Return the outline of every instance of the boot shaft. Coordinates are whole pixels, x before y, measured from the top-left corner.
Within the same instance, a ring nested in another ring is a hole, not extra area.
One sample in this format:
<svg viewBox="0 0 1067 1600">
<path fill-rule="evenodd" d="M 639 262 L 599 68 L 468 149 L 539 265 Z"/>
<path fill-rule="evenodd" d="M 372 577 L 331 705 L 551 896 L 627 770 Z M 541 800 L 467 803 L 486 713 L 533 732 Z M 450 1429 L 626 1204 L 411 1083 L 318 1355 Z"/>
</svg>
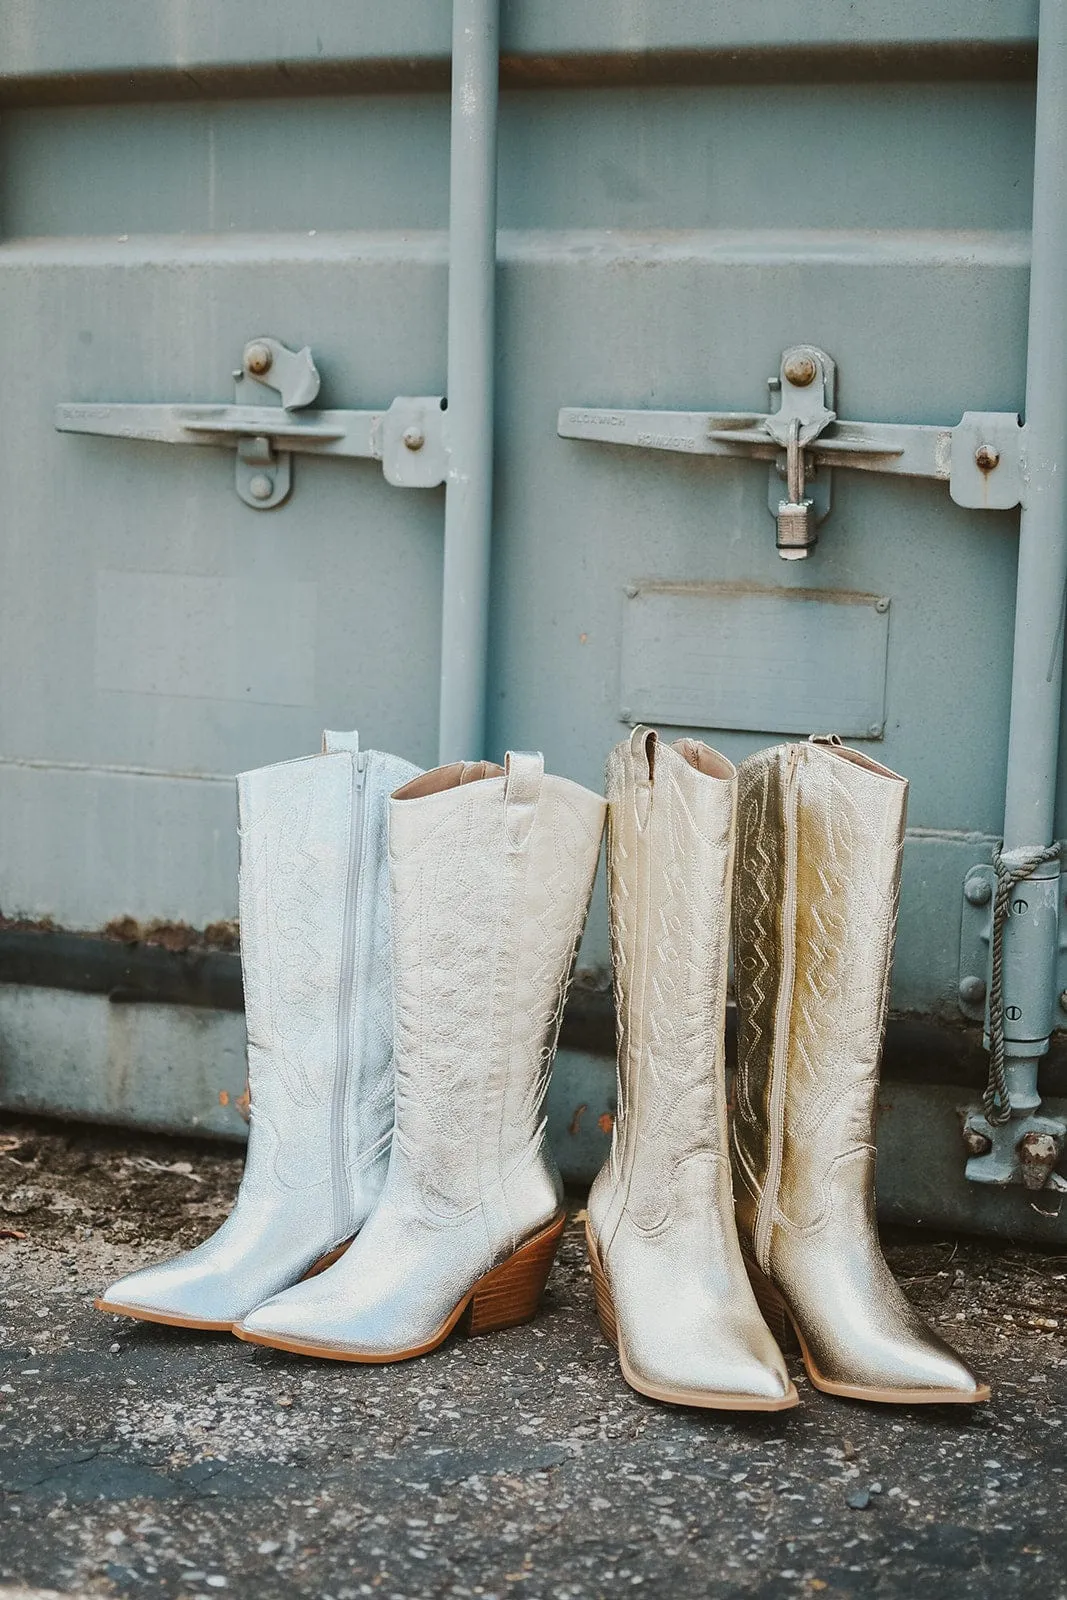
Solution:
<svg viewBox="0 0 1067 1600">
<path fill-rule="evenodd" d="M 738 1012 L 738 1066 L 733 1139 L 741 1236 L 765 1266 L 775 1222 L 810 1229 L 825 1217 L 834 1165 L 847 1155 L 873 1149 L 879 1065 L 886 1018 L 907 794 L 906 780 L 865 757 L 826 740 L 761 750 L 739 768 L 738 839 L 735 878 L 735 978 Z"/>
<path fill-rule="evenodd" d="M 513 752 L 504 768 L 488 763 L 458 763 L 427 774 L 399 791 L 390 802 L 390 850 L 396 1005 L 396 1142 L 427 1209 L 441 1216 L 457 1216 L 480 1203 L 487 1216 L 507 1217 L 509 1186 L 525 1169 L 550 1163 L 543 1146 L 544 1101 L 565 998 L 595 876 L 605 811 L 604 800 L 568 780 L 544 774 L 541 756 Z"/>
<path fill-rule="evenodd" d="M 730 762 L 696 740 L 663 743 L 650 729 L 640 728 L 612 751 L 607 765 L 609 902 L 618 1036 L 618 1103 L 610 1168 L 616 1184 L 625 1180 L 629 1213 L 651 1227 L 660 1215 L 674 1167 L 702 1149 L 726 1152 L 724 1034 L 737 773 Z"/>
<path fill-rule="evenodd" d="M 390 791 L 420 770 L 400 758 L 375 751 L 359 752 L 357 736 L 327 734 L 323 754 L 243 773 L 238 778 L 240 849 L 239 901 L 252 1117 L 248 1181 L 297 1189 L 329 1178 L 339 1213 L 370 1203 L 351 1192 L 363 1165 L 376 1162 L 383 1168 L 392 1121 L 392 1009 L 387 870 L 387 804 Z"/>
</svg>

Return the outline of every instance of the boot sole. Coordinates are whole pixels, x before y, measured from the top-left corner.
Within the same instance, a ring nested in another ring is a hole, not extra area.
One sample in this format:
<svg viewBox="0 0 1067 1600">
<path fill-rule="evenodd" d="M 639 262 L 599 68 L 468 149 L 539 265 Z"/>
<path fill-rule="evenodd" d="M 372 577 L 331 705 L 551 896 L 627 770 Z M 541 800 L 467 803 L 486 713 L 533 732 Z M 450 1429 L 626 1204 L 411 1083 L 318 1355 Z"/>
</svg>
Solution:
<svg viewBox="0 0 1067 1600">
<path fill-rule="evenodd" d="M 216 1332 L 233 1332 L 237 1325 L 231 1321 L 204 1320 L 111 1302 L 103 1298 L 96 1298 L 93 1303 L 95 1309 L 105 1314 L 120 1315 L 134 1320 L 193 1330 Z M 297 1281 L 304 1281 L 317 1275 L 333 1265 L 345 1252 L 351 1243 L 351 1238 L 319 1258 Z"/>
<path fill-rule="evenodd" d="M 396 1352 L 355 1352 L 342 1348 L 251 1331 L 238 1324 L 233 1327 L 234 1334 L 242 1341 L 295 1354 L 376 1366 L 416 1358 L 437 1349 L 460 1324 L 468 1336 L 486 1334 L 527 1323 L 536 1315 L 566 1221 L 566 1212 L 561 1210 L 553 1219 L 506 1260 L 477 1281 L 433 1335 L 424 1343 Z"/>
<path fill-rule="evenodd" d="M 754 1293 L 764 1318 L 783 1351 L 792 1350 L 800 1353 L 809 1379 L 815 1388 L 829 1395 L 878 1404 L 921 1405 L 973 1405 L 987 1402 L 991 1397 L 991 1388 L 983 1383 L 971 1394 L 963 1394 L 956 1390 L 885 1388 L 837 1382 L 826 1378 L 818 1371 L 798 1326 L 782 1294 L 746 1255 L 745 1264 Z"/>
<path fill-rule="evenodd" d="M 655 1386 L 635 1377 L 629 1367 L 623 1347 L 620 1343 L 613 1300 L 606 1276 L 600 1263 L 597 1247 L 588 1221 L 586 1227 L 586 1240 L 592 1275 L 597 1316 L 603 1335 L 616 1350 L 624 1379 L 631 1388 L 644 1396 L 663 1403 L 712 1410 L 773 1412 L 791 1409 L 800 1402 L 795 1386 L 791 1384 L 788 1393 L 779 1399 L 769 1399 L 743 1394 L 713 1393 Z"/>
<path fill-rule="evenodd" d="M 94 1309 L 106 1314 L 118 1315 L 138 1321 L 167 1326 L 214 1332 L 230 1332 L 233 1325 L 227 1321 L 200 1320 L 175 1314 L 170 1314 L 108 1301 L 101 1297 L 93 1300 Z"/>
</svg>

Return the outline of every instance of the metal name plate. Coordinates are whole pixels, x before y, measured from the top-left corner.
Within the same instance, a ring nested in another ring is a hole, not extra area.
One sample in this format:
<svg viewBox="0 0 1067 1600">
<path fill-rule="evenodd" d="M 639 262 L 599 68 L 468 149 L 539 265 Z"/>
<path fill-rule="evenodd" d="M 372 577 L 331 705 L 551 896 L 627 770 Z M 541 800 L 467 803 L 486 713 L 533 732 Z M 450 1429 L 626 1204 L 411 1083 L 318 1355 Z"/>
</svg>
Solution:
<svg viewBox="0 0 1067 1600">
<path fill-rule="evenodd" d="M 758 588 L 746 584 L 637 582 L 626 589 L 622 646 L 620 718 L 628 723 L 647 722 L 679 727 L 794 734 L 825 730 L 853 738 L 875 739 L 883 737 L 890 603 L 887 597 L 855 592 L 772 587 Z"/>
</svg>

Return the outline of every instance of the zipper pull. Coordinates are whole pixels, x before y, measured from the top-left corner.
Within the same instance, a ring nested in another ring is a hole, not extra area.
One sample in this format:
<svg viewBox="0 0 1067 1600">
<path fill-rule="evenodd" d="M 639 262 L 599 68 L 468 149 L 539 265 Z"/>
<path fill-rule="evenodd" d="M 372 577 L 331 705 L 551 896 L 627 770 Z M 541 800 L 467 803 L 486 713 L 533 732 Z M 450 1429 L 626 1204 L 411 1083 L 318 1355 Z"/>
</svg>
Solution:
<svg viewBox="0 0 1067 1600">
<path fill-rule="evenodd" d="M 837 748 L 843 748 L 843 742 L 839 735 L 832 733 L 824 734 L 813 734 L 809 736 L 808 743 L 819 745 L 825 745 Z"/>
</svg>

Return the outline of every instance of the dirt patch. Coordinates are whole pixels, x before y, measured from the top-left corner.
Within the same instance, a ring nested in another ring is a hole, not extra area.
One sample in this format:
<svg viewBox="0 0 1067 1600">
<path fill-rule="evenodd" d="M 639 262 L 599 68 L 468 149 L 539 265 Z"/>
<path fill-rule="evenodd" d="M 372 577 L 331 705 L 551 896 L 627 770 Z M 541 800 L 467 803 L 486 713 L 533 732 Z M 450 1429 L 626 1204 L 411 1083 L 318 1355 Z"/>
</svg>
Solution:
<svg viewBox="0 0 1067 1600">
<path fill-rule="evenodd" d="M 126 1244 L 165 1245 L 174 1250 L 189 1248 L 208 1235 L 227 1216 L 239 1183 L 244 1161 L 243 1150 L 202 1141 L 174 1140 L 126 1131 L 73 1125 L 61 1128 L 51 1123 L 5 1116 L 0 1122 L 0 1233 L 17 1233 L 36 1245 L 66 1250 L 74 1240 L 97 1239 Z"/>
</svg>

